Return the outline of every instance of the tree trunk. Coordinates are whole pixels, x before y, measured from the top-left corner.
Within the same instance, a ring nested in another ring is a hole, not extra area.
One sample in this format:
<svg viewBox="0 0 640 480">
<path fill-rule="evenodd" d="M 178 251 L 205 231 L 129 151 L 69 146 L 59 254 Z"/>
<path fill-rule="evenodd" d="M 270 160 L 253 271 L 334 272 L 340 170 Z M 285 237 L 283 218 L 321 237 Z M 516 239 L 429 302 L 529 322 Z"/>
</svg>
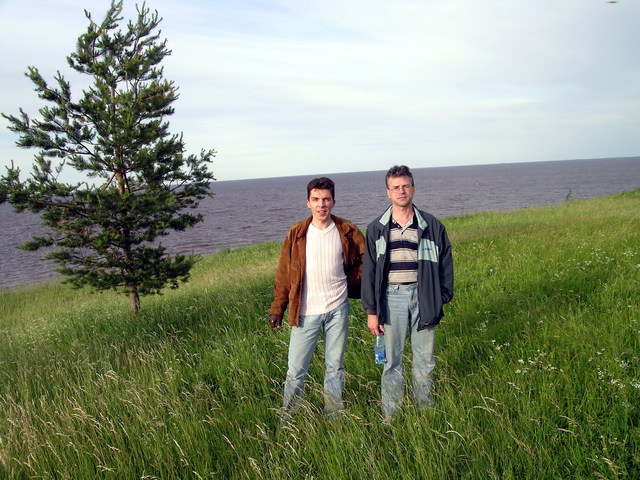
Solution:
<svg viewBox="0 0 640 480">
<path fill-rule="evenodd" d="M 130 310 L 132 314 L 137 314 L 140 308 L 140 300 L 139 293 L 136 291 L 132 291 L 129 293 L 130 305 Z"/>
</svg>

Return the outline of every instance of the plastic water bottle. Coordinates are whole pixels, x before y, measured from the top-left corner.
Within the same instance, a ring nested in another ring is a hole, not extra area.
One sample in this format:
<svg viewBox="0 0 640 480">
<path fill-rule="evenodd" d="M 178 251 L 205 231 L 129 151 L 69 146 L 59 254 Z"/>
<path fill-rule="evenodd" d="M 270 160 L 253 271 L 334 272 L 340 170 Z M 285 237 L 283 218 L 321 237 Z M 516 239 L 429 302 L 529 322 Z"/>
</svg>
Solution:
<svg viewBox="0 0 640 480">
<path fill-rule="evenodd" d="M 381 365 L 386 363 L 386 359 L 385 342 L 384 335 L 377 335 L 375 343 L 374 352 L 375 364 Z"/>
</svg>

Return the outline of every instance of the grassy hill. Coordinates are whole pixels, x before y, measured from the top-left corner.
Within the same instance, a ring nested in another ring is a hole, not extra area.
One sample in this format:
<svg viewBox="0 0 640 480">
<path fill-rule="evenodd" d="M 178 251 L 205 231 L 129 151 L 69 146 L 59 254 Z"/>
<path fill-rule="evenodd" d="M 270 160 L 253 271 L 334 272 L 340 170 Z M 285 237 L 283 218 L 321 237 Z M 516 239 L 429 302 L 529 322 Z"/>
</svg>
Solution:
<svg viewBox="0 0 640 480">
<path fill-rule="evenodd" d="M 129 316 L 127 299 L 114 293 L 92 293 L 51 283 L 0 293 L 0 478 L 115 479 L 523 479 L 640 478 L 640 194 L 639 190 L 618 195 L 509 212 L 490 212 L 443 219 L 454 247 L 456 294 L 437 333 L 436 407 L 422 412 L 409 403 L 391 426 L 382 425 L 379 394 L 380 368 L 373 363 L 373 342 L 358 302 L 353 302 L 350 336 L 346 359 L 346 417 L 334 423 L 322 417 L 323 345 L 312 361 L 303 408 L 289 427 L 278 427 L 277 415 L 285 372 L 289 329 L 274 333 L 266 324 L 280 244 L 268 243 L 222 252 L 200 260 L 189 283 L 162 296 L 144 298 L 139 316 Z"/>
</svg>

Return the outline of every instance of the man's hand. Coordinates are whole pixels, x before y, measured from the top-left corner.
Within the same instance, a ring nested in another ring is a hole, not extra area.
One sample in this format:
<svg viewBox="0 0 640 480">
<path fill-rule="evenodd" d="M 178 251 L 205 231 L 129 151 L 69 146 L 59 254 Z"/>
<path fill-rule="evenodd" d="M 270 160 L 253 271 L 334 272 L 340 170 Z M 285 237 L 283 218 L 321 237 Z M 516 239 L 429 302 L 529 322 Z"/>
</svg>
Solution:
<svg viewBox="0 0 640 480">
<path fill-rule="evenodd" d="M 279 330 L 281 328 L 282 322 L 282 315 L 271 315 L 269 318 L 269 324 L 271 328 L 275 330 Z"/>
<path fill-rule="evenodd" d="M 378 316 L 374 314 L 369 314 L 367 318 L 367 325 L 372 334 L 378 336 L 384 334 L 384 325 L 379 324 Z"/>
</svg>

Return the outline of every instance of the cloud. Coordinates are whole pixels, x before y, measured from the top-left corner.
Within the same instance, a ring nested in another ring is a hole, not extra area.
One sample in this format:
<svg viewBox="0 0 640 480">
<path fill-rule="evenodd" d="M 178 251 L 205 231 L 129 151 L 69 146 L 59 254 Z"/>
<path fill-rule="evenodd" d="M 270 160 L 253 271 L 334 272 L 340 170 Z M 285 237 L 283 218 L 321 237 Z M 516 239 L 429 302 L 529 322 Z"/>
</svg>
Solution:
<svg viewBox="0 0 640 480">
<path fill-rule="evenodd" d="M 640 35 L 634 21 L 640 13 L 638 2 L 525 0 L 521 2 L 456 0 L 441 2 L 420 0 L 370 1 L 193 1 L 150 0 L 146 4 L 164 17 L 161 27 L 173 53 L 165 63 L 165 74 L 181 88 L 171 129 L 184 132 L 189 152 L 214 147 L 219 153 L 213 170 L 219 179 L 226 179 L 384 169 L 401 160 L 414 166 L 447 165 L 637 155 L 640 59 L 636 49 Z M 0 3 L 1 44 L 16 43 L 16 48 L 2 47 L 6 65 L 1 66 L 8 85 L 0 94 L 0 112 L 13 113 L 20 106 L 38 107 L 26 79 L 15 72 L 33 63 L 51 72 L 66 67 L 64 60 L 87 25 L 81 10 L 91 8 L 95 19 L 102 18 L 104 2 L 62 1 L 54 7 L 47 2 L 6 0 Z M 2 161 L 15 151 L 7 134 L 0 133 Z M 128 2 L 126 15 L 131 16 L 134 6 Z M 67 25 L 62 31 L 53 25 Z"/>
</svg>

